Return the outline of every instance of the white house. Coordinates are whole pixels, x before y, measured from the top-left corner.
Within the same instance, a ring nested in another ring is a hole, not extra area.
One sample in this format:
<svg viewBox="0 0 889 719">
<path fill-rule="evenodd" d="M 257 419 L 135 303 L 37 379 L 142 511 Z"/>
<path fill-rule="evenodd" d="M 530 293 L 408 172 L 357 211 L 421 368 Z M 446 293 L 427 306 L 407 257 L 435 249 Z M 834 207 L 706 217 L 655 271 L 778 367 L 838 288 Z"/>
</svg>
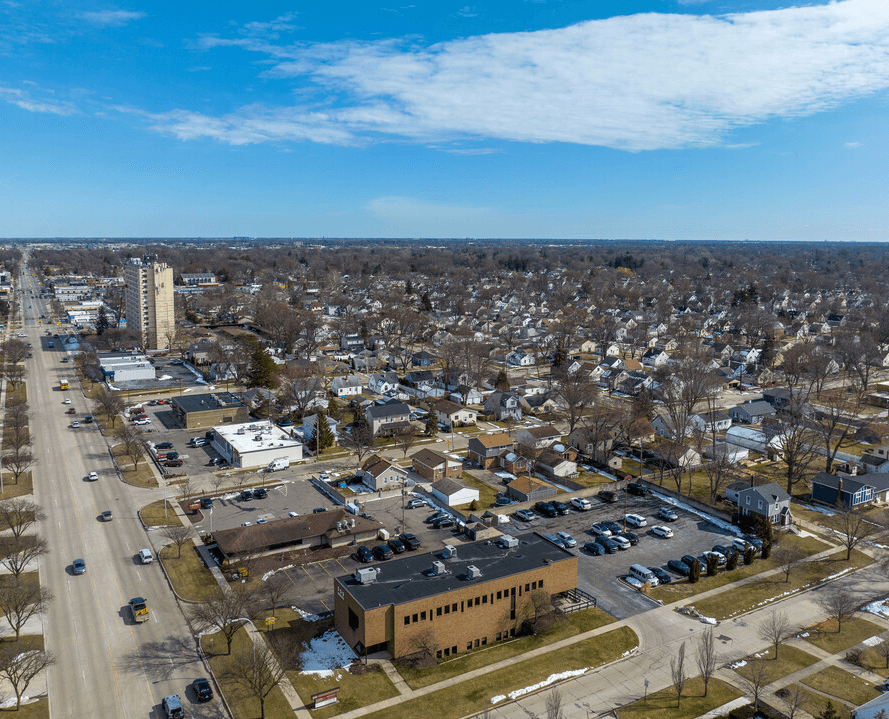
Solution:
<svg viewBox="0 0 889 719">
<path fill-rule="evenodd" d="M 331 384 L 331 390 L 336 396 L 342 398 L 361 394 L 363 390 L 363 384 L 361 379 L 356 375 L 342 376 L 334 378 Z"/>
<path fill-rule="evenodd" d="M 431 491 L 433 495 L 447 506 L 456 506 L 468 504 L 479 499 L 479 490 L 468 486 L 452 478 L 442 478 L 432 484 Z"/>
<path fill-rule="evenodd" d="M 368 389 L 373 392 L 379 394 L 398 390 L 400 383 L 398 378 L 395 372 L 383 372 L 372 374 L 368 383 Z"/>
<path fill-rule="evenodd" d="M 779 436 L 768 437 L 765 432 L 749 427 L 736 425 L 729 428 L 726 432 L 725 438 L 727 443 L 745 447 L 761 453 L 766 452 L 767 448 L 777 451 L 781 451 L 782 447 L 782 442 Z"/>
<path fill-rule="evenodd" d="M 509 364 L 522 367 L 533 366 L 535 363 L 535 359 L 533 355 L 526 352 L 524 350 L 518 349 L 508 354 L 506 359 Z"/>
</svg>

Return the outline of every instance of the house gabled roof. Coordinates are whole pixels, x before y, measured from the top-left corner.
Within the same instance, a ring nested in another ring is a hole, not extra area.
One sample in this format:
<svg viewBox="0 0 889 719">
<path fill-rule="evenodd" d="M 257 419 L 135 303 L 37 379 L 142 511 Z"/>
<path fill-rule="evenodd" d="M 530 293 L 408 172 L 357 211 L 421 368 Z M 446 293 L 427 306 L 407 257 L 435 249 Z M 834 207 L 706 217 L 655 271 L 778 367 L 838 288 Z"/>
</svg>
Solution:
<svg viewBox="0 0 889 719">
<path fill-rule="evenodd" d="M 427 448 L 423 448 L 411 456 L 412 461 L 416 461 L 426 466 L 433 468 L 448 464 L 448 458 L 439 453 Z M 455 462 L 458 460 L 452 460 Z"/>
<path fill-rule="evenodd" d="M 789 501 L 790 497 L 785 490 L 781 488 L 776 482 L 771 482 L 755 487 L 749 487 L 739 491 L 739 496 L 744 495 L 751 492 L 758 495 L 764 500 L 770 503 L 776 503 Z"/>
<path fill-rule="evenodd" d="M 442 494 L 442 495 L 450 497 L 464 490 L 471 488 L 461 482 L 458 481 L 451 478 L 443 478 L 436 481 L 432 484 L 432 489 Z"/>
<path fill-rule="evenodd" d="M 505 446 L 515 444 L 511 437 L 505 433 L 496 433 L 498 434 L 486 435 L 480 435 L 474 438 L 486 448 L 491 448 Z"/>
<path fill-rule="evenodd" d="M 400 473 L 405 473 L 405 470 L 388 460 L 378 455 L 374 454 L 366 460 L 362 466 L 362 470 L 376 478 L 381 476 L 385 471 L 394 470 Z"/>
<path fill-rule="evenodd" d="M 535 439 L 540 440 L 557 438 L 561 438 L 561 433 L 555 426 L 550 424 L 551 425 L 544 425 L 536 427 L 531 427 L 524 430 L 529 434 L 532 435 Z"/>
</svg>

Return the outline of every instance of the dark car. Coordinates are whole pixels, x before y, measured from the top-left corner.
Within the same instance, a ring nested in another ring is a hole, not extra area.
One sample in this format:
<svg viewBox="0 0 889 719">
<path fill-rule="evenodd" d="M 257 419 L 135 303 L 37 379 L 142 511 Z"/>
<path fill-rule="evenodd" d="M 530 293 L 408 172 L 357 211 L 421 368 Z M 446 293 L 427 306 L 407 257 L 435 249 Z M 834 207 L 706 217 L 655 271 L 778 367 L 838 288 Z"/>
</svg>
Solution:
<svg viewBox="0 0 889 719">
<path fill-rule="evenodd" d="M 86 564 L 84 559 L 80 558 L 73 560 L 72 565 L 73 574 L 78 575 L 82 574 L 86 572 Z"/>
<path fill-rule="evenodd" d="M 449 515 L 442 510 L 438 510 L 427 517 L 424 521 L 426 523 L 432 523 L 437 520 Z"/>
<path fill-rule="evenodd" d="M 313 514 L 322 513 L 327 511 L 327 507 L 317 507 L 313 509 Z M 361 516 L 366 516 L 363 512 Z"/>
<path fill-rule="evenodd" d="M 155 448 L 159 450 L 166 450 L 173 449 L 174 445 L 170 442 L 163 442 L 156 445 L 155 444 Z"/>
<path fill-rule="evenodd" d="M 166 452 L 162 452 L 158 454 L 158 458 L 163 459 L 174 460 L 179 458 L 179 453 L 175 451 L 168 451 Z"/>
<path fill-rule="evenodd" d="M 632 482 L 627 484 L 626 489 L 627 493 L 638 496 L 644 496 L 648 491 L 644 484 Z"/>
<path fill-rule="evenodd" d="M 682 576 L 688 576 L 690 573 L 690 569 L 689 565 L 684 562 L 680 560 L 669 560 L 667 564 L 669 569 L 670 569 Z"/>
<path fill-rule="evenodd" d="M 404 533 L 399 535 L 399 538 L 404 545 L 407 549 L 412 551 L 418 549 L 421 545 L 420 540 L 414 535 L 410 533 Z"/>
<path fill-rule="evenodd" d="M 586 542 L 583 547 L 586 551 L 595 556 L 599 556 L 605 553 L 605 547 L 597 542 Z"/>
<path fill-rule="evenodd" d="M 179 459 L 168 459 L 163 462 L 163 465 L 167 467 L 179 467 L 184 465 L 183 460 Z"/>
<path fill-rule="evenodd" d="M 77 410 L 76 409 L 72 407 L 66 411 L 66 414 L 76 414 Z"/>
<path fill-rule="evenodd" d="M 517 519 L 527 522 L 533 521 L 536 518 L 533 512 L 527 509 L 520 509 L 515 512 L 514 515 Z"/>
<path fill-rule="evenodd" d="M 374 554 L 367 546 L 361 545 L 358 548 L 356 553 L 358 561 L 365 563 L 369 563 L 374 561 Z"/>
<path fill-rule="evenodd" d="M 691 555 L 685 555 L 680 559 L 691 568 L 696 563 L 700 566 L 701 563 L 699 559 Z"/>
<path fill-rule="evenodd" d="M 253 492 L 250 490 L 243 490 L 239 496 L 239 500 L 244 501 L 249 501 L 253 499 Z"/>
<path fill-rule="evenodd" d="M 537 502 L 534 506 L 535 511 L 545 517 L 553 518 L 558 516 L 558 512 L 551 502 Z"/>
<path fill-rule="evenodd" d="M 727 559 L 733 554 L 737 552 L 736 548 L 717 544 L 712 547 L 712 551 L 718 553 L 722 555 Z"/>
<path fill-rule="evenodd" d="M 636 546 L 639 542 L 638 536 L 634 533 L 630 532 L 619 532 L 616 536 L 622 537 L 630 542 L 631 546 Z"/>
<path fill-rule="evenodd" d="M 87 423 L 93 423 L 93 417 L 90 415 L 88 415 L 84 417 L 84 422 Z"/>
<path fill-rule="evenodd" d="M 567 515 L 570 509 L 569 505 L 563 502 L 554 500 L 550 503 L 555 509 L 559 515 Z"/>
<path fill-rule="evenodd" d="M 623 531 L 623 527 L 619 524 L 613 521 L 605 521 L 600 523 L 611 532 L 612 536 L 620 533 Z"/>
<path fill-rule="evenodd" d="M 382 544 L 374 547 L 372 551 L 374 557 L 379 560 L 388 560 L 393 558 L 394 554 L 392 550 L 386 544 Z"/>
<path fill-rule="evenodd" d="M 600 536 L 596 538 L 595 542 L 599 544 L 604 547 L 605 551 L 610 554 L 615 553 L 620 549 L 619 545 L 611 539 L 603 536 Z"/>
<path fill-rule="evenodd" d="M 258 488 L 253 490 L 253 494 L 256 499 L 264 499 L 268 497 L 268 493 L 267 489 L 263 488 Z"/>
<path fill-rule="evenodd" d="M 678 517 L 677 513 L 673 510 L 667 507 L 661 507 L 657 513 L 658 517 L 667 521 L 676 521 Z"/>
<path fill-rule="evenodd" d="M 609 503 L 613 503 L 617 501 L 617 496 L 613 491 L 607 490 L 603 490 L 598 493 L 598 498 L 603 501 Z"/>
<path fill-rule="evenodd" d="M 406 548 L 403 542 L 397 537 L 392 537 L 394 538 L 389 539 L 387 543 L 390 549 L 396 554 L 400 554 L 405 552 Z"/>
<path fill-rule="evenodd" d="M 665 585 L 671 583 L 672 579 L 670 575 L 660 567 L 649 567 L 648 569 L 657 577 L 659 585 Z"/>
<path fill-rule="evenodd" d="M 516 500 L 506 497 L 499 497 L 495 500 L 494 505 L 496 507 L 501 507 L 506 506 L 517 503 Z"/>
<path fill-rule="evenodd" d="M 214 695 L 212 688 L 209 682 L 206 678 L 198 678 L 193 683 L 193 688 L 199 702 L 204 702 L 211 701 Z"/>
<path fill-rule="evenodd" d="M 446 516 L 436 520 L 432 524 L 433 528 L 438 529 L 453 527 L 455 526 L 455 522 L 453 518 L 449 516 Z"/>
<path fill-rule="evenodd" d="M 208 497 L 204 497 L 200 499 L 200 504 L 202 509 L 208 509 L 212 508 L 213 504 L 213 499 Z"/>
</svg>

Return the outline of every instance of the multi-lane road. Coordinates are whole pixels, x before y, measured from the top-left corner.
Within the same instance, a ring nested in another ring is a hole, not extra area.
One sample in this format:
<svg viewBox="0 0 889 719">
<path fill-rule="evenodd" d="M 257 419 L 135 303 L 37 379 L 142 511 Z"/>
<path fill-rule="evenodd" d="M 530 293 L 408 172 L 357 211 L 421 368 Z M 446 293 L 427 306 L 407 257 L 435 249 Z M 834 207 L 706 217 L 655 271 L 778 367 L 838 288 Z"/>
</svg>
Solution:
<svg viewBox="0 0 889 719">
<path fill-rule="evenodd" d="M 44 621 L 46 648 L 56 654 L 57 661 L 46 677 L 52 719 L 79 719 L 86 716 L 162 717 L 161 699 L 168 694 L 179 694 L 192 716 L 226 716 L 218 702 L 198 706 L 187 687 L 196 677 L 207 675 L 198 655 L 194 638 L 158 564 L 142 566 L 136 556 L 141 547 L 153 547 L 152 538 L 142 527 L 136 510 L 152 499 L 151 493 L 124 485 L 117 476 L 106 441 L 94 424 L 72 429 L 70 421 L 90 411 L 75 379 L 73 362 L 61 363 L 67 348 L 57 339 L 51 349 L 47 346 L 58 326 L 39 322 L 40 315 L 50 316 L 48 301 L 39 298 L 39 283 L 25 269 L 20 276 L 19 291 L 23 322 L 23 341 L 32 343 L 33 356 L 27 360 L 27 382 L 34 450 L 34 498 L 48 517 L 37 528 L 50 547 L 39 563 L 41 583 L 55 595 Z M 130 597 L 147 597 L 152 618 L 146 623 L 134 624 L 127 606 Z M 72 559 L 84 557 L 88 571 L 79 577 L 71 572 Z M 112 521 L 100 521 L 101 512 L 109 508 L 114 513 Z M 59 391 L 59 379 L 69 379 L 70 391 Z M 90 471 L 98 472 L 98 482 L 84 481 Z M 69 407 L 76 408 L 77 415 L 65 414 Z M 62 404 L 67 396 L 72 400 L 71 406 Z"/>
</svg>

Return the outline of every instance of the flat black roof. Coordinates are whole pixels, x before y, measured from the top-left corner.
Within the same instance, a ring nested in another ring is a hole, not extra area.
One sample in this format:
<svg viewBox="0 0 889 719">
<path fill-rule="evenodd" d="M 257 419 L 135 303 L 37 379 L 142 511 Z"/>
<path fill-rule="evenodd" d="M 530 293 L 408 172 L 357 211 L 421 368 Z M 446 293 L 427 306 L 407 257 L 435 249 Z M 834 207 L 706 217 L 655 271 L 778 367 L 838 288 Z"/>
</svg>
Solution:
<svg viewBox="0 0 889 719">
<path fill-rule="evenodd" d="M 246 406 L 238 397 L 229 392 L 213 392 L 215 393 L 181 396 L 172 398 L 173 403 L 186 413 L 212 410 L 229 407 L 235 407 Z"/>
<path fill-rule="evenodd" d="M 368 610 L 392 604 L 398 605 L 451 592 L 473 584 L 478 585 L 512 576 L 574 558 L 574 554 L 544 539 L 535 532 L 518 536 L 519 545 L 512 549 L 504 549 L 496 539 L 454 545 L 457 553 L 456 558 L 445 559 L 443 550 L 408 556 L 372 565 L 380 570 L 374 583 L 362 585 L 350 574 L 337 577 L 337 581 L 346 588 L 363 609 Z M 431 576 L 433 561 L 441 561 L 445 566 L 447 574 Z M 468 579 L 468 565 L 473 565 L 480 570 L 481 576 L 475 579 Z"/>
</svg>

